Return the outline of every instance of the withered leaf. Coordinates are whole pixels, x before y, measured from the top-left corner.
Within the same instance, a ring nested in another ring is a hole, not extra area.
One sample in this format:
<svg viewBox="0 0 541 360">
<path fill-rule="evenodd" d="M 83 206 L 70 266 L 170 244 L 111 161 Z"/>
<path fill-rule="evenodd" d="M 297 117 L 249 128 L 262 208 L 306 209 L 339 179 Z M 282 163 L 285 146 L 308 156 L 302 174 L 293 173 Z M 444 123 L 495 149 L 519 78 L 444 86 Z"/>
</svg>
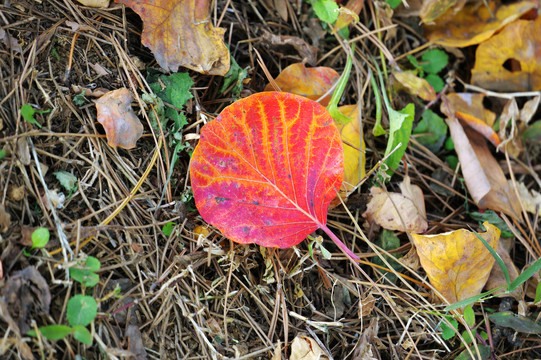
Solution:
<svg viewBox="0 0 541 360">
<path fill-rule="evenodd" d="M 493 37 L 477 47 L 475 65 L 472 71 L 472 83 L 487 89 L 499 91 L 534 91 L 541 90 L 541 16 L 534 21 L 519 20 L 509 25 Z M 518 63 L 517 69 L 508 70 L 504 66 L 510 58 Z"/>
<path fill-rule="evenodd" d="M 144 28 L 141 40 L 142 44 L 150 48 L 158 63 L 164 69 L 175 73 L 181 65 L 203 74 L 218 75 L 224 76 L 228 72 L 230 65 L 230 57 L 229 52 L 223 41 L 224 29 L 214 27 L 209 12 L 210 0 L 115 0 L 116 2 L 128 6 L 142 18 L 144 24 Z"/>
<path fill-rule="evenodd" d="M 112 147 L 119 147 L 127 149 L 134 148 L 137 140 L 142 136 L 143 131 L 143 127 L 140 121 L 131 107 L 131 103 L 133 98 L 129 90 L 125 88 L 121 88 L 107 93 L 96 101 L 97 115 L 97 120 L 101 123 L 105 130 L 109 145 Z"/>
</svg>

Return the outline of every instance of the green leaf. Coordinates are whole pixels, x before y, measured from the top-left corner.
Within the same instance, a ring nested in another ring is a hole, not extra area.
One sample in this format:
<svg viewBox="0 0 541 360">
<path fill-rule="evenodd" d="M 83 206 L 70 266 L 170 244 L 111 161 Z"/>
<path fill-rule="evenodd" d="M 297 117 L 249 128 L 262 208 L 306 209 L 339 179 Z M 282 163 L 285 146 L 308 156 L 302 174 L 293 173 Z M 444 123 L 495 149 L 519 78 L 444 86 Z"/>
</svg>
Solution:
<svg viewBox="0 0 541 360">
<path fill-rule="evenodd" d="M 531 142 L 535 144 L 539 144 L 541 141 L 541 121 L 536 121 L 536 122 L 532 124 L 523 132 L 522 137 L 523 139 Z"/>
<path fill-rule="evenodd" d="M 455 336 L 456 332 L 457 330 L 458 332 L 458 321 L 455 319 L 451 317 L 447 317 L 448 320 L 452 326 L 450 326 L 445 322 L 441 321 L 440 327 L 442 330 L 442 338 L 445 340 L 449 340 Z"/>
<path fill-rule="evenodd" d="M 449 155 L 445 157 L 445 160 L 448 164 L 451 169 L 454 170 L 457 168 L 459 160 L 458 160 L 457 156 L 453 155 Z"/>
<path fill-rule="evenodd" d="M 81 93 L 77 94 L 73 97 L 73 103 L 77 106 L 82 106 L 87 103 L 88 100 L 86 99 L 84 95 L 86 91 L 86 89 L 84 89 Z"/>
<path fill-rule="evenodd" d="M 471 305 L 467 305 L 464 309 L 463 313 L 464 317 L 464 319 L 469 327 L 472 328 L 475 326 L 475 315 Z"/>
<path fill-rule="evenodd" d="M 0 149 L 0 160 L 1 160 L 5 157 L 7 153 L 6 150 L 2 149 Z"/>
<path fill-rule="evenodd" d="M 478 221 L 482 224 L 483 222 L 487 221 L 498 228 L 501 232 L 501 237 L 506 238 L 510 238 L 515 237 L 507 225 L 493 210 L 488 210 L 483 213 L 476 212 L 472 212 L 468 213 L 473 219 Z"/>
<path fill-rule="evenodd" d="M 186 102 L 193 97 L 193 96 L 190 90 L 194 83 L 191 79 L 188 73 L 175 73 L 169 76 L 162 75 L 159 78 L 165 86 L 166 88 L 156 93 L 162 100 L 170 104 L 179 109 L 182 109 Z"/>
<path fill-rule="evenodd" d="M 33 117 L 36 112 L 33 107 L 29 104 L 23 104 L 21 108 L 21 116 L 28 122 L 41 128 L 43 126 Z"/>
<path fill-rule="evenodd" d="M 73 267 L 69 268 L 69 272 L 71 277 L 83 285 L 87 287 L 92 287 L 99 283 L 99 275 L 94 272 L 99 271 L 101 265 L 100 261 L 96 258 L 92 256 L 88 256 L 86 260 L 83 268 L 77 267 Z"/>
<path fill-rule="evenodd" d="M 508 327 L 518 332 L 525 333 L 533 334 L 537 334 L 541 333 L 541 325 L 530 319 L 526 317 L 518 315 L 514 315 L 512 312 L 506 311 L 508 312 L 500 312 L 489 315 L 489 319 L 497 325 L 504 327 Z"/>
<path fill-rule="evenodd" d="M 66 313 L 69 324 L 73 326 L 78 325 L 87 326 L 94 320 L 97 315 L 97 303 L 95 299 L 90 296 L 80 295 L 76 295 L 68 300 Z"/>
<path fill-rule="evenodd" d="M 448 61 L 449 59 L 447 54 L 443 50 L 437 49 L 430 49 L 422 55 L 420 64 L 424 71 L 430 74 L 436 74 L 440 72 L 444 68 L 448 65 Z"/>
<path fill-rule="evenodd" d="M 71 193 L 75 192 L 77 189 L 77 177 L 70 173 L 66 171 L 59 171 L 53 173 L 64 189 Z"/>
<path fill-rule="evenodd" d="M 40 327 L 39 330 L 42 336 L 49 340 L 54 341 L 60 340 L 68 335 L 72 333 L 72 328 L 68 326 L 64 325 L 50 325 L 48 326 Z"/>
<path fill-rule="evenodd" d="M 346 116 L 339 111 L 337 106 L 344 91 L 348 81 L 351 73 L 352 63 L 352 57 L 348 56 L 344 70 L 340 77 L 336 87 L 327 106 L 327 110 L 332 117 L 336 122 L 341 124 L 345 124 L 349 123 L 352 119 Z M 354 53 L 355 46 L 354 43 L 351 47 L 351 52 Z"/>
<path fill-rule="evenodd" d="M 505 286 L 501 286 L 496 288 L 495 288 L 488 291 L 468 298 L 455 303 L 450 305 L 445 308 L 444 307 L 444 311 L 450 311 L 461 308 L 468 305 L 481 301 L 488 297 L 489 297 L 494 293 L 500 290 L 505 288 Z"/>
<path fill-rule="evenodd" d="M 230 55 L 230 66 L 229 70 L 225 76 L 223 85 L 220 89 L 220 94 L 227 90 L 231 84 L 235 84 L 232 89 L 232 94 L 236 97 L 240 96 L 240 92 L 242 91 L 243 87 L 243 81 L 248 75 L 247 69 L 243 69 L 239 66 L 234 57 Z"/>
<path fill-rule="evenodd" d="M 468 349 L 465 350 L 460 353 L 455 359 L 456 360 L 486 360 L 490 357 L 491 353 L 491 350 L 489 346 L 479 344 L 478 347 L 481 357 L 480 359 L 478 358 L 476 349 L 474 346 L 470 347 L 470 350 L 476 358 L 472 359 L 468 350 Z"/>
<path fill-rule="evenodd" d="M 339 12 L 338 11 L 339 8 L 335 1 L 329 0 L 315 0 L 313 3 L 313 7 L 316 14 L 319 19 L 324 22 L 329 23 L 333 23 L 337 20 Z"/>
<path fill-rule="evenodd" d="M 463 340 L 464 338 L 464 343 L 468 345 L 472 343 L 472 340 L 468 332 L 466 331 L 465 330 L 462 334 Z M 475 335 L 475 330 L 474 331 L 473 329 L 472 334 Z"/>
<path fill-rule="evenodd" d="M 388 157 L 385 162 L 388 167 L 387 174 L 392 175 L 397 168 L 403 156 L 408 145 L 410 136 L 412 131 L 415 109 L 414 104 L 410 103 L 403 109 L 399 111 L 396 111 L 389 107 L 388 108 L 389 120 L 390 124 L 389 137 L 384 157 Z"/>
<path fill-rule="evenodd" d="M 165 236 L 169 237 L 171 234 L 175 225 L 175 223 L 173 222 L 168 222 L 162 227 L 162 231 Z"/>
<path fill-rule="evenodd" d="M 73 337 L 77 340 L 84 344 L 88 345 L 92 345 L 92 337 L 90 331 L 85 327 L 81 325 L 75 325 L 73 328 Z"/>
<path fill-rule="evenodd" d="M 386 0 L 386 1 L 390 6 L 393 10 L 394 9 L 399 6 L 402 2 L 402 0 Z"/>
<path fill-rule="evenodd" d="M 328 260 L 331 259 L 332 255 L 331 254 L 322 244 L 318 243 L 317 243 L 322 254 L 323 258 Z"/>
<path fill-rule="evenodd" d="M 400 247 L 400 242 L 399 238 L 395 235 L 393 231 L 388 230 L 384 229 L 381 233 L 378 238 L 375 242 L 376 245 L 387 251 L 391 251 L 396 249 Z M 381 256 L 390 264 L 393 269 L 400 272 L 403 268 L 395 259 L 398 257 L 395 254 L 390 255 L 384 254 Z M 380 269 L 378 270 L 386 274 L 387 279 L 392 282 L 396 282 L 397 278 L 395 274 L 391 272 L 384 270 Z M 371 261 L 375 264 L 385 267 L 388 267 L 384 262 L 379 256 L 374 256 Z"/>
<path fill-rule="evenodd" d="M 46 246 L 49 241 L 50 237 L 50 233 L 48 229 L 43 227 L 39 227 L 33 231 L 32 236 L 31 234 L 32 245 L 31 249 L 38 248 L 42 248 Z"/>
<path fill-rule="evenodd" d="M 537 302 L 541 301 L 541 282 L 539 282 L 537 286 L 536 291 L 534 302 L 535 303 L 539 303 Z"/>
<path fill-rule="evenodd" d="M 448 128 L 444 120 L 430 109 L 424 110 L 424 112 L 420 121 L 413 131 L 413 134 L 427 134 L 422 136 L 416 137 L 416 140 L 428 148 L 434 153 L 437 153 L 442 147 L 446 138 Z"/>
<path fill-rule="evenodd" d="M 519 275 L 509 286 L 509 291 L 511 292 L 517 289 L 523 283 L 529 279 L 537 272 L 541 269 L 541 259 L 539 259 L 536 261 L 520 274 Z"/>
<path fill-rule="evenodd" d="M 433 87 L 434 91 L 437 93 L 441 92 L 445 86 L 445 83 L 441 77 L 435 74 L 428 74 L 425 78 L 429 84 Z"/>
<path fill-rule="evenodd" d="M 370 76 L 370 81 L 373 89 L 374 97 L 376 108 L 376 122 L 374 126 L 372 131 L 374 136 L 380 136 L 386 134 L 386 132 L 381 124 L 382 112 L 382 104 L 381 97 L 379 92 L 377 83 L 373 73 L 369 70 Z"/>
</svg>

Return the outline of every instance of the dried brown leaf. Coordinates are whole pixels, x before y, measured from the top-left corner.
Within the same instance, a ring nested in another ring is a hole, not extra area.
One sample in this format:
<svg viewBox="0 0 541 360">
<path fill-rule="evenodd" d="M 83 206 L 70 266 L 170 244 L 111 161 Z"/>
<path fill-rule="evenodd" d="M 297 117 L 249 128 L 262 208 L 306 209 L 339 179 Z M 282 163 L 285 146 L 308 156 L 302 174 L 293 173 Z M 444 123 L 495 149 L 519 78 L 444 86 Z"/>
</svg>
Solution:
<svg viewBox="0 0 541 360">
<path fill-rule="evenodd" d="M 108 141 L 108 144 L 112 147 L 119 147 L 127 149 L 134 148 L 138 139 L 142 136 L 143 131 L 143 127 L 140 121 L 131 107 L 131 103 L 133 98 L 129 90 L 125 88 L 121 88 L 107 93 L 96 101 L 97 115 L 97 119 L 104 127 Z"/>
</svg>

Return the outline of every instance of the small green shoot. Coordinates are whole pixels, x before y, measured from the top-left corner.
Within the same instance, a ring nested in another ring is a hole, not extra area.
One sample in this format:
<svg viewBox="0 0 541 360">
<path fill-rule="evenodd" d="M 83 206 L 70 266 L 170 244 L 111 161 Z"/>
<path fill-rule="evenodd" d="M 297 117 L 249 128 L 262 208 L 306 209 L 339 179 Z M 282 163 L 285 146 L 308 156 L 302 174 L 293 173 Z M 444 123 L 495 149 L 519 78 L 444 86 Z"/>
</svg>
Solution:
<svg viewBox="0 0 541 360">
<path fill-rule="evenodd" d="M 240 67 L 236 61 L 233 56 L 230 56 L 230 61 L 231 65 L 229 70 L 225 76 L 223 84 L 220 89 L 220 93 L 223 93 L 233 84 L 231 91 L 232 95 L 236 98 L 240 97 L 240 93 L 243 88 L 243 82 L 246 78 L 248 74 L 248 68 L 244 69 Z"/>
<path fill-rule="evenodd" d="M 84 89 L 81 93 L 77 94 L 73 97 L 73 103 L 77 106 L 81 106 L 85 105 L 88 101 L 84 95 L 86 91 L 86 89 Z"/>
<path fill-rule="evenodd" d="M 5 149 L 0 149 L 0 160 L 1 160 L 5 157 L 7 153 Z"/>
<path fill-rule="evenodd" d="M 162 233 L 167 237 L 169 237 L 171 234 L 175 225 L 175 223 L 173 222 L 167 222 L 162 228 Z"/>
<path fill-rule="evenodd" d="M 376 108 L 376 122 L 374 126 L 372 131 L 374 136 L 380 136 L 386 134 L 386 132 L 381 124 L 382 114 L 382 106 L 381 97 L 379 92 L 377 83 L 373 73 L 369 70 L 370 77 L 370 81 L 373 89 L 374 97 Z"/>
<path fill-rule="evenodd" d="M 88 256 L 85 262 L 84 266 L 74 267 L 69 268 L 69 273 L 72 278 L 86 287 L 92 287 L 99 283 L 99 275 L 95 273 L 100 270 L 101 262 L 96 258 L 92 256 Z"/>
<path fill-rule="evenodd" d="M 21 108 L 21 116 L 28 122 L 32 124 L 37 126 L 39 128 L 43 127 L 42 126 L 34 117 L 36 110 L 29 104 L 24 104 Z"/>
<path fill-rule="evenodd" d="M 437 93 L 438 92 L 442 91 L 445 85 L 444 81 L 442 79 L 438 74 L 440 72 L 449 64 L 449 56 L 443 50 L 437 49 L 430 49 L 423 54 L 420 62 L 414 57 L 410 55 L 407 57 L 410 62 L 416 69 L 419 73 L 420 77 L 425 78 Z"/>
</svg>

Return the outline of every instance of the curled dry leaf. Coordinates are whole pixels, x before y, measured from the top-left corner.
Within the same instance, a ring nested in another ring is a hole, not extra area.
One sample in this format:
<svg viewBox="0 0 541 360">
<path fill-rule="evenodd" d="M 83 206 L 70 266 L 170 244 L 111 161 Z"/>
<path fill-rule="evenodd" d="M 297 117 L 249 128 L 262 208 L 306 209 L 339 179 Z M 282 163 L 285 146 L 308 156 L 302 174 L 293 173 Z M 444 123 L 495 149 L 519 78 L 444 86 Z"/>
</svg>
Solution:
<svg viewBox="0 0 541 360">
<path fill-rule="evenodd" d="M 393 74 L 396 80 L 406 89 L 408 93 L 418 96 L 422 99 L 426 101 L 434 101 L 436 98 L 436 93 L 433 87 L 429 84 L 427 80 L 421 78 L 409 72 L 401 71 L 403 72 L 394 72 Z"/>
<path fill-rule="evenodd" d="M 499 91 L 536 91 L 541 90 L 541 17 L 537 17 L 536 21 L 519 20 L 505 27 L 502 31 L 483 43 L 477 48 L 475 65 L 472 71 L 472 83 L 487 89 Z M 503 66 L 511 59 L 515 62 L 510 71 Z"/>
<path fill-rule="evenodd" d="M 291 345 L 291 354 L 289 358 L 291 360 L 327 360 L 327 357 L 321 348 L 314 339 L 305 336 L 301 336 L 297 335 L 294 339 Z"/>
<path fill-rule="evenodd" d="M 521 182 L 517 182 L 517 187 L 520 198 L 525 210 L 533 214 L 541 212 L 541 194 L 534 190 L 528 190 L 526 186 Z M 511 189 L 515 189 L 513 184 L 510 180 L 509 185 Z"/>
<path fill-rule="evenodd" d="M 517 157 L 524 148 L 521 141 L 521 137 L 519 135 L 519 125 L 524 130 L 526 125 L 519 124 L 518 120 L 520 119 L 520 111 L 516 101 L 513 97 L 506 104 L 500 115 L 500 128 L 498 136 L 502 141 L 499 147 L 505 150 L 511 157 Z"/>
<path fill-rule="evenodd" d="M 240 100 L 225 108 L 217 118 L 204 126 L 201 131 L 201 137 L 191 159 L 190 172 L 195 203 L 204 220 L 220 229 L 226 237 L 239 243 L 256 243 L 263 246 L 285 248 L 298 244 L 309 234 L 319 228 L 325 230 L 327 208 L 342 183 L 343 173 L 343 149 L 339 134 L 331 116 L 321 105 L 311 100 L 292 94 L 280 92 L 262 92 Z"/>
<path fill-rule="evenodd" d="M 209 12 L 210 0 L 115 0 L 116 2 L 128 6 L 138 14 L 143 20 L 144 28 L 141 40 L 142 44 L 150 48 L 158 63 L 163 69 L 173 72 L 177 72 L 178 68 L 182 66 L 204 74 L 224 76 L 229 70 L 230 64 L 230 57 L 229 52 L 223 41 L 224 29 L 214 27 Z"/>
<path fill-rule="evenodd" d="M 424 200 L 424 196 L 421 189 L 417 185 L 412 185 L 408 176 L 406 176 L 400 186 L 402 194 L 396 193 L 389 193 L 378 187 L 372 187 L 370 190 L 372 197 L 363 216 L 386 229 L 419 233 L 426 231 L 428 224 L 426 218 Z"/>
<path fill-rule="evenodd" d="M 303 63 L 295 63 L 285 68 L 275 80 L 275 81 L 282 91 L 303 96 L 315 101 L 327 93 L 338 80 L 340 76 L 334 69 L 327 67 L 322 67 L 306 68 Z M 332 91 L 319 102 L 325 107 L 331 99 Z M 265 91 L 272 91 L 273 89 L 271 84 L 267 84 Z"/>
<path fill-rule="evenodd" d="M 434 288 L 451 304 L 479 294 L 486 283 L 495 260 L 491 254 L 478 238 L 476 234 L 464 229 L 435 235 L 425 235 L 411 234 L 415 246 L 419 255 L 421 264 Z M 500 230 L 486 221 L 484 226 L 488 231 L 478 234 L 494 248 L 496 248 L 500 235 Z"/>
<path fill-rule="evenodd" d="M 359 14 L 362 9 L 364 5 L 365 0 L 349 0 L 346 4 L 341 10 L 336 21 L 334 26 L 333 33 L 336 33 L 337 31 L 350 24 L 359 21 Z"/>
<path fill-rule="evenodd" d="M 478 44 L 490 38 L 495 32 L 519 18 L 525 13 L 538 6 L 536 1 L 530 0 L 504 5 L 498 4 L 494 1 L 488 2 L 474 2 L 465 6 L 462 10 L 452 17 L 443 16 L 433 25 L 426 25 L 425 28 L 426 37 L 432 42 L 445 46 L 454 47 L 463 47 Z M 504 46 L 509 48 L 509 43 Z"/>
<path fill-rule="evenodd" d="M 96 101 L 97 115 L 97 120 L 101 123 L 105 130 L 109 146 L 114 147 L 118 146 L 122 148 L 129 149 L 134 148 L 137 140 L 142 136 L 143 130 L 143 126 L 130 106 L 133 98 L 129 90 L 125 88 L 121 88 L 107 93 Z"/>
<path fill-rule="evenodd" d="M 500 139 L 498 135 L 492 128 L 496 119 L 496 115 L 491 111 L 485 108 L 483 104 L 484 94 L 460 93 L 451 93 L 444 96 L 444 101 L 441 106 L 441 111 L 449 117 L 456 116 L 463 123 L 480 133 L 496 147 L 500 145 Z"/>
<path fill-rule="evenodd" d="M 299 54 L 304 61 L 310 65 L 315 66 L 317 62 L 317 56 L 318 48 L 309 44 L 301 38 L 294 36 L 280 35 L 276 35 L 271 33 L 264 29 L 262 29 L 263 33 L 261 40 L 272 46 L 292 46 Z"/>
<path fill-rule="evenodd" d="M 446 118 L 446 122 L 449 127 L 450 131 L 461 166 L 466 185 L 471 196 L 479 208 L 484 209 L 490 209 L 502 212 L 517 219 L 521 219 L 521 207 L 518 199 L 508 185 L 507 180 L 500 166 L 490 151 L 482 135 L 467 127 L 463 128 L 455 116 Z M 445 105 L 442 104 L 442 112 Z"/>
</svg>

